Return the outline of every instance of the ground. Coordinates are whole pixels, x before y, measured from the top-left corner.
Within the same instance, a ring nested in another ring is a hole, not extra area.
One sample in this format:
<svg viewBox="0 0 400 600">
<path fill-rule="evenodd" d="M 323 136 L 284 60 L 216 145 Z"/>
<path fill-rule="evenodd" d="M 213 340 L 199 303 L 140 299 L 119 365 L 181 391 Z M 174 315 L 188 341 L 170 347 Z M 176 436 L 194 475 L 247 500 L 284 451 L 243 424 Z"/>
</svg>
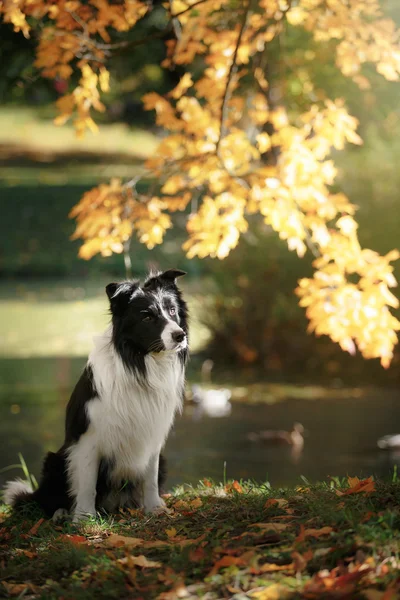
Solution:
<svg viewBox="0 0 400 600">
<path fill-rule="evenodd" d="M 400 551 L 400 485 L 395 474 L 391 483 L 351 478 L 347 481 L 334 478 L 323 484 L 310 485 L 305 481 L 297 488 L 283 490 L 242 482 L 219 484 L 204 480 L 195 488 L 179 488 L 165 498 L 171 513 L 160 516 L 148 516 L 139 511 L 122 512 L 116 516 L 85 522 L 78 528 L 68 523 L 56 525 L 32 511 L 18 518 L 3 506 L 0 510 L 0 596 L 5 598 L 82 600 L 91 598 L 144 599 L 172 600 L 178 598 L 214 600 L 224 598 L 270 600 L 303 598 L 389 600 L 400 597 L 399 555 Z"/>
</svg>

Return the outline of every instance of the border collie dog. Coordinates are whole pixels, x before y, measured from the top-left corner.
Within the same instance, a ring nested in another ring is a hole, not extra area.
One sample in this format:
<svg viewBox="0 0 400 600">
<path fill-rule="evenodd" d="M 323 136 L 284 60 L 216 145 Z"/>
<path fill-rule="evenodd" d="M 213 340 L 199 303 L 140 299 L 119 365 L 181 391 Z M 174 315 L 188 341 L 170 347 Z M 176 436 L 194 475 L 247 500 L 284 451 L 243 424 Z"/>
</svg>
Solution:
<svg viewBox="0 0 400 600">
<path fill-rule="evenodd" d="M 165 510 L 165 503 L 160 497 L 160 489 L 165 479 L 165 461 L 160 453 L 173 422 L 175 413 L 182 408 L 184 389 L 184 373 L 188 355 L 188 339 L 187 308 L 175 280 L 186 273 L 172 269 L 150 275 L 142 286 L 138 280 L 109 284 L 105 289 L 110 302 L 112 323 L 105 333 L 97 338 L 85 368 L 73 392 L 66 411 L 65 442 L 57 453 L 49 453 L 45 459 L 39 488 L 34 492 L 26 482 L 18 480 L 6 484 L 4 499 L 16 509 L 33 502 L 40 506 L 47 516 L 56 518 L 72 511 L 74 523 L 102 509 L 112 512 L 123 506 L 144 508 L 147 513 Z"/>
</svg>

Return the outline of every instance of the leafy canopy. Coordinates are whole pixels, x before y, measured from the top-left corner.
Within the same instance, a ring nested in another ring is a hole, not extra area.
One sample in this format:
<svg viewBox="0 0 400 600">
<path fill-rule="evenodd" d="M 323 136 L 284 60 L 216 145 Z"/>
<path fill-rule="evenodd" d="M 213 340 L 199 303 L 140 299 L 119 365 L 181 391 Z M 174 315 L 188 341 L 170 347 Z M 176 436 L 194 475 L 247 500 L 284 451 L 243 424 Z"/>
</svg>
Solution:
<svg viewBox="0 0 400 600">
<path fill-rule="evenodd" d="M 346 196 L 333 190 L 337 170 L 330 156 L 333 150 L 342 150 L 346 143 L 361 144 L 357 119 L 349 114 L 342 98 L 329 98 L 320 87 L 315 88 L 312 75 L 315 52 L 299 48 L 291 69 L 302 83 L 300 110 L 289 109 L 279 91 L 279 77 L 273 74 L 274 57 L 289 31 L 304 30 L 315 48 L 329 45 L 338 70 L 364 90 L 370 86 L 364 67 L 367 63 L 390 82 L 400 79 L 400 35 L 393 21 L 385 17 L 378 0 L 182 0 L 164 2 L 166 32 L 174 33 L 166 42 L 165 69 L 177 66 L 185 72 L 176 87 L 163 97 L 156 93 L 146 94 L 143 99 L 146 110 L 155 110 L 157 124 L 167 130 L 155 155 L 148 160 L 143 177 L 150 180 L 147 194 L 137 191 L 138 177 L 126 183 L 116 179 L 86 193 L 70 214 L 78 220 L 74 237 L 83 239 L 80 256 L 88 260 L 98 252 L 105 256 L 121 251 L 134 234 L 149 248 L 161 243 L 166 230 L 172 226 L 170 213 L 189 210 L 185 247 L 188 257 L 226 257 L 248 227 L 246 216 L 257 212 L 300 257 L 309 248 L 315 256 L 313 277 L 301 279 L 296 291 L 306 309 L 311 331 L 327 335 L 351 354 L 358 348 L 366 358 L 378 357 L 386 368 L 390 363 L 400 323 L 389 311 L 399 303 L 389 289 L 396 285 L 391 262 L 400 256 L 396 250 L 384 256 L 359 245 L 354 207 Z M 110 87 L 108 60 L 114 51 L 132 42 L 112 40 L 131 30 L 153 7 L 149 1 L 63 0 L 53 4 L 41 0 L 4 0 L 0 5 L 3 18 L 28 37 L 33 29 L 38 40 L 35 64 L 44 77 L 70 80 L 70 91 L 56 102 L 60 114 L 55 121 L 59 126 L 72 118 L 78 135 L 97 130 L 92 111 L 105 111 L 100 98 Z"/>
</svg>

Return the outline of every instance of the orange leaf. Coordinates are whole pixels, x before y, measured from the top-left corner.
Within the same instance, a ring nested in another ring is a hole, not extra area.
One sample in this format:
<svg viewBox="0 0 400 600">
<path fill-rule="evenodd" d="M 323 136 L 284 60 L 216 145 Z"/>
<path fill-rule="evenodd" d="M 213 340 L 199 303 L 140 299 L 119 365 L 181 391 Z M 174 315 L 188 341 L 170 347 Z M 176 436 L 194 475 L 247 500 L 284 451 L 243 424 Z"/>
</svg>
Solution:
<svg viewBox="0 0 400 600">
<path fill-rule="evenodd" d="M 212 575 L 218 572 L 218 570 L 224 567 L 228 567 L 234 565 L 243 565 L 248 564 L 250 558 L 254 555 L 254 551 L 249 551 L 238 557 L 232 556 L 225 556 L 217 561 L 208 575 Z"/>
<path fill-rule="evenodd" d="M 44 521 L 46 519 L 42 518 L 29 530 L 28 534 L 29 533 L 31 535 L 36 535 L 37 532 L 39 528 Z"/>
<path fill-rule="evenodd" d="M 118 562 L 129 567 L 137 566 L 142 567 L 161 567 L 163 564 L 157 561 L 153 561 L 148 559 L 143 555 L 135 556 L 130 555 L 118 560 Z"/>
<path fill-rule="evenodd" d="M 344 491 L 336 490 L 336 494 L 339 496 L 343 496 L 348 495 L 359 493 L 371 493 L 375 491 L 375 483 L 372 476 L 364 480 L 359 480 L 357 477 L 353 478 L 349 477 L 348 480 L 350 487 L 348 490 Z"/>
<path fill-rule="evenodd" d="M 309 528 L 311 529 L 306 529 L 303 531 L 304 537 L 313 537 L 317 538 L 326 535 L 328 535 L 333 532 L 333 528 L 329 526 L 326 526 L 320 529 L 315 529 Z"/>
<path fill-rule="evenodd" d="M 234 480 L 233 482 L 226 485 L 225 487 L 225 491 L 229 493 L 229 492 L 236 491 L 236 492 L 241 494 L 243 493 L 243 489 L 242 487 L 237 480 Z"/>
<path fill-rule="evenodd" d="M 143 540 L 139 538 L 128 537 L 116 534 L 112 534 L 104 540 L 104 544 L 108 547 L 112 547 L 114 548 L 121 547 L 130 547 L 132 548 L 142 544 Z"/>
<path fill-rule="evenodd" d="M 83 536 L 79 535 L 77 535 L 61 534 L 58 539 L 64 540 L 69 542 L 73 544 L 78 544 L 87 543 L 87 539 Z"/>
</svg>

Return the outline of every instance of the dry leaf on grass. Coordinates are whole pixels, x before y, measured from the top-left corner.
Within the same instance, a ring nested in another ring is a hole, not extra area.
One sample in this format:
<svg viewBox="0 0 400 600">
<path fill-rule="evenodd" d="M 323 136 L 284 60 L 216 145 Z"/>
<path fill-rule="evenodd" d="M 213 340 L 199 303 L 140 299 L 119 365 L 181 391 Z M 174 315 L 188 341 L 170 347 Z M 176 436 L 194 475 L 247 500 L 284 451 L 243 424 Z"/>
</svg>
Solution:
<svg viewBox="0 0 400 600">
<path fill-rule="evenodd" d="M 278 499 L 274 499 L 270 498 L 272 499 L 268 499 L 264 506 L 264 508 L 269 508 L 273 506 L 277 506 L 279 508 L 286 508 L 288 505 L 288 501 L 285 499 L 280 498 Z"/>
<path fill-rule="evenodd" d="M 149 560 L 144 555 L 134 556 L 130 555 L 120 559 L 119 558 L 117 562 L 128 567 L 138 566 L 143 568 L 148 567 L 153 567 L 151 568 L 159 567 L 163 566 L 161 562 Z"/>
<path fill-rule="evenodd" d="M 28 533 L 31 535 L 36 535 L 37 532 L 39 528 L 45 520 L 44 518 L 41 518 L 29 531 Z"/>
<path fill-rule="evenodd" d="M 280 584 L 272 584 L 272 585 L 261 590 L 251 593 L 251 598 L 258 600 L 289 600 L 294 595 L 294 591 L 291 590 L 284 586 Z"/>
<path fill-rule="evenodd" d="M 297 543 L 304 541 L 307 537 L 311 537 L 318 538 L 325 535 L 328 535 L 333 532 L 333 528 L 329 526 L 324 527 L 319 529 L 312 529 L 314 528 L 305 529 L 303 524 L 301 525 L 299 534 L 296 539 Z"/>
<path fill-rule="evenodd" d="M 228 493 L 236 492 L 240 494 L 244 493 L 243 492 L 243 489 L 239 482 L 236 480 L 231 483 L 229 483 L 226 485 L 225 486 L 225 491 Z"/>
<path fill-rule="evenodd" d="M 4 587 L 9 595 L 14 596 L 19 596 L 28 590 L 36 594 L 41 589 L 39 587 L 34 585 L 30 583 L 9 583 L 4 581 L 0 584 L 4 586 Z"/>
<path fill-rule="evenodd" d="M 88 543 L 88 541 L 86 537 L 79 535 L 62 534 L 56 539 L 58 540 L 67 541 L 73 544 L 83 544 Z"/>
<path fill-rule="evenodd" d="M 351 478 L 353 477 L 348 477 L 349 489 L 344 491 L 336 490 L 336 494 L 339 496 L 344 496 L 359 493 L 371 493 L 375 491 L 375 483 L 372 476 L 366 479 L 361 480 L 357 477 Z"/>
<path fill-rule="evenodd" d="M 177 534 L 177 530 L 173 527 L 170 528 L 165 530 L 165 532 L 167 535 L 169 539 L 174 538 L 175 538 Z"/>
<path fill-rule="evenodd" d="M 286 523 L 279 523 L 270 522 L 266 523 L 255 523 L 250 526 L 253 527 L 257 527 L 265 531 L 279 532 L 283 531 L 288 528 L 289 525 Z"/>
<path fill-rule="evenodd" d="M 209 576 L 216 574 L 219 570 L 224 567 L 228 567 L 234 565 L 248 565 L 251 558 L 256 554 L 251 550 L 247 552 L 240 556 L 225 556 L 221 559 L 217 560 L 210 572 Z"/>
<path fill-rule="evenodd" d="M 143 540 L 139 538 L 130 537 L 117 534 L 112 534 L 102 542 L 107 547 L 117 548 L 118 547 L 128 547 L 132 548 L 143 544 Z"/>
</svg>

